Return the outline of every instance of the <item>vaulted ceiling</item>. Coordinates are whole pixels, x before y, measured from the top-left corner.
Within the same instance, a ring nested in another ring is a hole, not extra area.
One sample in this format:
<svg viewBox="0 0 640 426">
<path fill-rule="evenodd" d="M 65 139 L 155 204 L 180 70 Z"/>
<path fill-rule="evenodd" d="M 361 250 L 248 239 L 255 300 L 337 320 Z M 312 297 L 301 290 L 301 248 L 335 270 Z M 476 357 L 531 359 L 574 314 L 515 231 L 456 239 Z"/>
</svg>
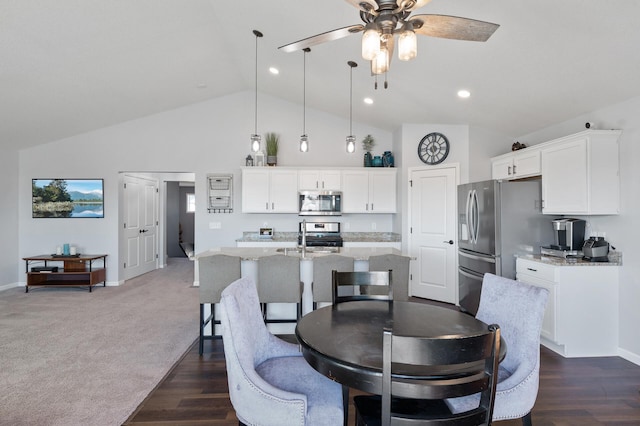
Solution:
<svg viewBox="0 0 640 426">
<path fill-rule="evenodd" d="M 276 47 L 319 33 L 360 22 L 358 10 L 345 0 L 251 0 L 239 1 L 203 0 L 0 0 L 0 145 L 13 148 L 31 146 L 235 92 L 255 90 L 255 38 L 251 30 L 258 29 L 265 35 L 259 41 L 259 91 L 302 104 L 303 52 L 284 53 Z M 388 75 L 389 89 L 375 88 L 368 66 L 360 56 L 360 34 L 313 47 L 307 55 L 306 106 L 349 117 L 349 59 L 360 64 L 354 71 L 354 120 L 392 131 L 403 123 L 472 124 L 516 136 L 640 95 L 640 28 L 637 24 L 640 8 L 638 0 L 535 0 L 434 0 L 413 14 L 429 13 L 461 16 L 501 24 L 486 44 L 418 36 L 418 57 L 410 62 L 393 61 Z M 461 88 L 471 91 L 471 97 L 462 101 L 455 94 Z M 278 77 L 267 72 L 269 65 L 281 69 Z M 360 102 L 367 96 L 375 100 L 372 106 Z"/>
</svg>

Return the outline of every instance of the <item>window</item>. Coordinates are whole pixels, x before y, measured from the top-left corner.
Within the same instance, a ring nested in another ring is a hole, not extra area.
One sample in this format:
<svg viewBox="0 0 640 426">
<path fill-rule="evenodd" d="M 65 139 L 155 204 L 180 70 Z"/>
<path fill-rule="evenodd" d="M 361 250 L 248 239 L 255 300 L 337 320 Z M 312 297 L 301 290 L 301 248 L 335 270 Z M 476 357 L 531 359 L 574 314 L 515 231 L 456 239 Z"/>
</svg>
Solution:
<svg viewBox="0 0 640 426">
<path fill-rule="evenodd" d="M 189 213 L 195 213 L 196 208 L 195 203 L 195 194 L 193 193 L 187 193 L 186 196 L 186 212 Z"/>
</svg>

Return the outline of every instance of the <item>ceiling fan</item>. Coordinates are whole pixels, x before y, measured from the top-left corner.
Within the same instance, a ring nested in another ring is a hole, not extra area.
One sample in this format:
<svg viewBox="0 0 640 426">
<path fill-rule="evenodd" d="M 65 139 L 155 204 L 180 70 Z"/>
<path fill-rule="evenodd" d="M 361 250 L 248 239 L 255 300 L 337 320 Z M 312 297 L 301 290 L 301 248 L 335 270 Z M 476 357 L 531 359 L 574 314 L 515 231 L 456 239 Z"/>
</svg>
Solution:
<svg viewBox="0 0 640 426">
<path fill-rule="evenodd" d="M 335 40 L 363 31 L 362 46 L 362 55 L 365 60 L 371 61 L 371 72 L 376 75 L 386 73 L 394 50 L 394 36 L 398 34 L 398 55 L 400 60 L 411 60 L 417 55 L 416 34 L 450 39 L 485 42 L 496 31 L 499 25 L 462 17 L 431 14 L 411 15 L 412 11 L 425 5 L 432 0 L 345 0 L 360 10 L 360 17 L 364 24 L 356 24 L 322 33 L 279 47 L 286 52 L 301 50 L 318 44 Z"/>
</svg>

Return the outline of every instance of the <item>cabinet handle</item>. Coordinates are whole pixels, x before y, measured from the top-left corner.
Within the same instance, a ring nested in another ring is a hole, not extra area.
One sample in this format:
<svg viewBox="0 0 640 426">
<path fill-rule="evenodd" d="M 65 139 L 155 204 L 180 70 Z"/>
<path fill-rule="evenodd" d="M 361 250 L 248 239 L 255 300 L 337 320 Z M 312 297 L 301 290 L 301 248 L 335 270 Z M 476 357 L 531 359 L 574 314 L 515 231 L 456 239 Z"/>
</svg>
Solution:
<svg viewBox="0 0 640 426">
<path fill-rule="evenodd" d="M 369 209 L 369 205 L 370 204 L 366 203 L 366 211 L 370 210 Z"/>
<path fill-rule="evenodd" d="M 513 165 L 513 173 L 515 176 L 516 172 L 516 165 Z"/>
<path fill-rule="evenodd" d="M 508 175 L 509 175 L 513 174 L 511 172 L 511 168 L 513 167 L 509 166 L 508 167 Z"/>
<path fill-rule="evenodd" d="M 537 272 L 537 269 L 527 267 L 527 270 L 534 272 Z"/>
<path fill-rule="evenodd" d="M 274 204 L 272 201 L 272 210 L 274 210 L 275 209 Z"/>
<path fill-rule="evenodd" d="M 266 205 L 265 209 L 268 210 L 269 210 L 269 206 L 267 201 L 266 204 Z"/>
</svg>

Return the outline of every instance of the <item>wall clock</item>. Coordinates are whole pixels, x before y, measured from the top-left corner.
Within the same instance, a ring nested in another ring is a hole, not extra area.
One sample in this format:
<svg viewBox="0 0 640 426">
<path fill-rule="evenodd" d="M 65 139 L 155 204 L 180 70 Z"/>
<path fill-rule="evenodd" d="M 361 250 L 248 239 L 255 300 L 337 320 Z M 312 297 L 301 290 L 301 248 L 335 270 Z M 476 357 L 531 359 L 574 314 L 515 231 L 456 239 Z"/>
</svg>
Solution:
<svg viewBox="0 0 640 426">
<path fill-rule="evenodd" d="M 445 160 L 449 153 L 449 149 L 450 147 L 449 142 L 445 135 L 437 132 L 433 132 L 428 134 L 422 138 L 418 146 L 418 156 L 425 164 L 434 165 L 439 164 Z"/>
</svg>

